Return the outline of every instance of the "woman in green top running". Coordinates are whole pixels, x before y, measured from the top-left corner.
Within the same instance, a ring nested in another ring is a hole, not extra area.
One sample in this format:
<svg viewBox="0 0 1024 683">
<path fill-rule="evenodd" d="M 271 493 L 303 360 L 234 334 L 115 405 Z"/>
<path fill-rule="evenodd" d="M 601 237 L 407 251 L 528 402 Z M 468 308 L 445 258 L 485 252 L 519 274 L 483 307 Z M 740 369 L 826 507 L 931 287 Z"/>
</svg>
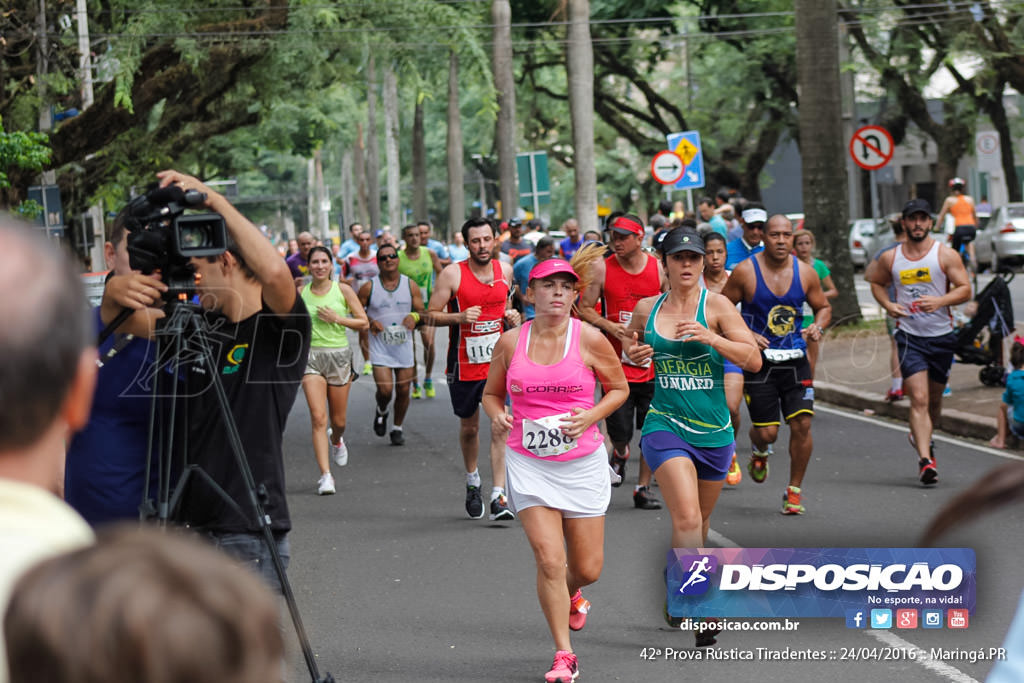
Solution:
<svg viewBox="0 0 1024 683">
<path fill-rule="evenodd" d="M 348 395 L 354 373 L 352 367 L 352 351 L 347 340 L 346 329 L 360 330 L 369 328 L 367 315 L 354 290 L 346 283 L 333 281 L 333 258 L 328 248 L 317 246 L 310 250 L 308 260 L 312 281 L 300 288 L 299 293 L 306 305 L 312 320 L 311 345 L 302 385 L 309 406 L 314 452 L 321 473 L 318 485 L 318 495 L 329 495 L 335 493 L 335 483 L 329 467 L 332 458 L 339 467 L 347 464 L 348 451 L 343 439 L 346 421 Z"/>
<path fill-rule="evenodd" d="M 652 359 L 655 370 L 655 392 L 643 426 L 641 442 L 643 457 L 656 477 L 672 521 L 671 548 L 704 548 L 710 518 L 730 466 L 735 447 L 734 434 L 724 390 L 724 358 L 753 373 L 760 369 L 762 360 L 753 336 L 734 305 L 725 297 L 700 286 L 705 253 L 703 240 L 695 230 L 683 227 L 671 230 L 662 243 L 662 259 L 670 289 L 661 295 L 645 298 L 636 305 L 628 329 L 634 341 L 623 346 L 631 361 L 639 365 Z M 716 630 L 697 633 L 697 647 L 713 644 Z M 666 603 L 666 619 L 675 627 L 679 620 L 668 615 Z"/>
<path fill-rule="evenodd" d="M 826 299 L 838 297 L 838 290 L 834 284 L 827 264 L 823 261 L 814 257 L 815 246 L 815 238 L 811 230 L 803 229 L 796 233 L 794 240 L 794 251 L 798 259 L 812 266 L 819 277 Z M 819 341 L 811 338 L 808 331 L 814 320 L 814 314 L 805 314 L 803 324 L 803 335 L 807 345 L 807 356 L 813 378 L 819 349 Z M 810 311 L 809 307 L 805 304 L 804 311 Z"/>
</svg>

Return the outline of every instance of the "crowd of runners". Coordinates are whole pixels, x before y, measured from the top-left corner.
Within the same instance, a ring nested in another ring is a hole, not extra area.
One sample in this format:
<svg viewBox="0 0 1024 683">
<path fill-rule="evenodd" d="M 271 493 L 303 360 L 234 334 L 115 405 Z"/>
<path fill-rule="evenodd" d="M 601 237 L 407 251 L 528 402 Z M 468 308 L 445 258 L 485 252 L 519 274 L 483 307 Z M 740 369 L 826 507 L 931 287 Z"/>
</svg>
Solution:
<svg viewBox="0 0 1024 683">
<path fill-rule="evenodd" d="M 780 469 L 774 449 L 783 421 L 788 425 L 788 472 L 778 475 L 783 516 L 807 513 L 804 484 L 813 449 L 814 373 L 818 344 L 831 319 L 830 299 L 838 294 L 826 266 L 814 257 L 814 234 L 756 203 L 733 204 L 725 197 L 701 199 L 699 218 L 664 205 L 648 221 L 626 213 L 609 216 L 602 232 L 581 233 L 575 220 L 565 221 L 563 240 L 547 234 L 539 221 L 498 223 L 484 218 L 467 219 L 449 246 L 433 239 L 428 221 L 403 227 L 400 238 L 353 223 L 348 239 L 331 250 L 303 232 L 285 260 L 296 294 L 280 293 L 281 309 L 304 307 L 310 317 L 310 348 L 301 384 L 308 404 L 319 495 L 337 492 L 330 466 L 345 466 L 352 456 L 344 439 L 350 384 L 363 374 L 376 386 L 372 432 L 400 449 L 413 400 L 435 400 L 436 330 L 442 326 L 449 334 L 444 371 L 465 471 L 465 511 L 470 518 L 521 522 L 537 561 L 537 592 L 558 654 L 545 680 L 569 682 L 579 673 L 569 631 L 583 629 L 591 606 L 580 590 L 598 579 L 603 565 L 604 517 L 615 488 L 636 477 L 631 492 L 635 510 L 669 510 L 671 547 L 704 547 L 712 513 L 723 486 L 739 486 L 744 476 L 759 486 Z M 931 433 L 953 356 L 950 306 L 967 300 L 971 289 L 959 255 L 931 238 L 932 216 L 929 203 L 915 198 L 904 207 L 901 220 L 905 241 L 877 254 L 867 273 L 875 297 L 892 318 L 903 387 L 911 402 L 910 437 L 922 485 L 933 485 L 938 479 Z M 112 284 L 107 296 L 126 305 L 143 294 L 148 306 L 160 281 L 125 275 Z M 98 503 L 79 491 L 89 472 L 69 470 L 68 501 L 92 521 L 101 517 Z M 479 466 L 481 405 L 490 425 L 486 443 L 492 488 L 487 496 Z M 751 451 L 745 458 L 735 451 L 742 403 L 747 405 Z M 715 642 L 714 626 L 697 633 L 698 647 Z M 278 278 L 274 263 L 259 261 Z"/>
</svg>

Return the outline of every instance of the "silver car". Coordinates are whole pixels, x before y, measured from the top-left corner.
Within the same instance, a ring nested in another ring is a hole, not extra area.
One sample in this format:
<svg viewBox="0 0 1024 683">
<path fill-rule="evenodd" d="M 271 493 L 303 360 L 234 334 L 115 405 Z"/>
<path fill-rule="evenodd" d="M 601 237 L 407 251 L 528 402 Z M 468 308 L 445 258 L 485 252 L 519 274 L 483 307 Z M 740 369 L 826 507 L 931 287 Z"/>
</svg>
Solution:
<svg viewBox="0 0 1024 683">
<path fill-rule="evenodd" d="M 1011 262 L 1024 260 L 1024 202 L 1005 204 L 993 212 L 984 229 L 979 234 L 979 244 L 976 248 L 979 263 L 991 262 L 991 269 L 995 271 Z M 981 246 L 982 241 L 987 248 L 983 257 Z"/>
<path fill-rule="evenodd" d="M 885 219 L 862 218 L 853 220 L 850 225 L 848 240 L 850 258 L 855 267 L 864 267 L 877 249 L 885 244 L 878 244 L 880 236 L 884 239 L 883 233 L 887 223 Z"/>
</svg>

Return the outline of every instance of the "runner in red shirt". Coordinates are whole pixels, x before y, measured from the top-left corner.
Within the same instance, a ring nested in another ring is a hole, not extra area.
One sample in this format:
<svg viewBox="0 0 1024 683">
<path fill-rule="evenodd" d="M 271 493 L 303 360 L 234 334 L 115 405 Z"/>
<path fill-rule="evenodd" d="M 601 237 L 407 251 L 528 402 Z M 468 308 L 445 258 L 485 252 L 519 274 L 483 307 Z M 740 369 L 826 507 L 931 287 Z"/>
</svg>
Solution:
<svg viewBox="0 0 1024 683">
<path fill-rule="evenodd" d="M 471 254 L 468 260 L 446 266 L 439 276 L 428 306 L 429 324 L 450 326 L 450 338 L 446 373 L 453 410 L 460 419 L 460 440 L 467 476 L 466 510 L 471 518 L 478 519 L 485 515 L 480 491 L 481 481 L 477 467 L 479 443 L 479 408 L 488 373 L 492 351 L 507 323 L 514 327 L 520 323 L 520 314 L 509 306 L 512 279 L 512 266 L 491 260 L 495 237 L 493 227 L 486 219 L 474 218 L 465 222 L 461 231 Z M 514 514 L 508 507 L 505 489 L 504 437 L 492 432 L 490 446 L 493 485 L 490 502 L 490 520 L 514 520 Z"/>
<path fill-rule="evenodd" d="M 635 430 L 641 429 L 654 391 L 654 370 L 649 362 L 644 366 L 634 365 L 622 352 L 622 342 L 630 338 L 626 331 L 637 303 L 642 299 L 659 294 L 667 289 L 663 268 L 658 260 L 643 250 L 644 226 L 638 217 L 623 214 L 613 220 L 610 228 L 613 254 L 593 263 L 579 307 L 581 318 L 605 332 L 621 360 L 630 391 L 628 400 L 605 420 L 612 446 L 611 465 L 621 479 L 625 478 L 626 463 L 630 454 L 629 445 Z M 642 509 L 660 509 L 661 504 L 650 491 L 651 470 L 641 457 L 639 478 L 633 494 L 635 507 Z M 594 309 L 599 300 L 603 301 L 603 316 Z"/>
</svg>

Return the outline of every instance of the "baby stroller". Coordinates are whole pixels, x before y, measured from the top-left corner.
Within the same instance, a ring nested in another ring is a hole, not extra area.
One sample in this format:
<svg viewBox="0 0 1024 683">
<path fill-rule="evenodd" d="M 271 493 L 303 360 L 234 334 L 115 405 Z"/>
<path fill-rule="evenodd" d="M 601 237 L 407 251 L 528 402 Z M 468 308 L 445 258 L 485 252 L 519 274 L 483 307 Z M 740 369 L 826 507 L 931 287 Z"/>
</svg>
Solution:
<svg viewBox="0 0 1024 683">
<path fill-rule="evenodd" d="M 1003 365 L 1003 340 L 1012 333 L 1014 320 L 1011 297 L 1008 284 L 1014 277 L 1013 272 L 999 272 L 968 307 L 975 307 L 975 312 L 958 331 L 956 354 L 958 362 L 985 366 L 979 372 L 979 379 L 985 386 L 999 386 L 1004 384 L 1006 371 Z"/>
</svg>

